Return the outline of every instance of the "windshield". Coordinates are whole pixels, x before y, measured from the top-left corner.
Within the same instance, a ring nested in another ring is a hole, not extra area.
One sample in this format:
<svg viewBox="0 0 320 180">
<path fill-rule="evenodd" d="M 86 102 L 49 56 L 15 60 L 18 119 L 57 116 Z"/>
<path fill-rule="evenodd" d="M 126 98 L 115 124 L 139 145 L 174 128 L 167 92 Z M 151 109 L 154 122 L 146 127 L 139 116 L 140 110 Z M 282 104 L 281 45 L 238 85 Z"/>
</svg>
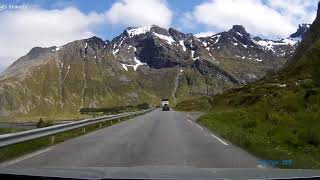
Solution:
<svg viewBox="0 0 320 180">
<path fill-rule="evenodd" d="M 50 172 L 49 176 L 58 173 L 56 167 L 68 172 L 72 168 L 101 168 L 105 171 L 115 168 L 129 168 L 118 173 L 123 175 L 125 170 L 144 173 L 152 173 L 151 178 L 160 178 L 162 170 L 171 178 L 176 173 L 182 173 L 181 177 L 201 177 L 223 171 L 223 178 L 237 177 L 228 175 L 241 172 L 255 178 L 248 170 L 258 174 L 279 169 L 282 177 L 319 176 L 320 160 L 320 14 L 318 9 L 319 1 L 227 0 L 147 0 L 93 0 L 89 2 L 81 0 L 20 0 L 16 1 L 0 0 L 0 173 L 14 168 L 13 174 L 25 173 L 33 175 Z M 295 169 L 309 169 L 306 174 Z M 139 173 L 128 178 L 142 178 Z M 260 178 L 276 177 L 263 174 Z"/>
</svg>

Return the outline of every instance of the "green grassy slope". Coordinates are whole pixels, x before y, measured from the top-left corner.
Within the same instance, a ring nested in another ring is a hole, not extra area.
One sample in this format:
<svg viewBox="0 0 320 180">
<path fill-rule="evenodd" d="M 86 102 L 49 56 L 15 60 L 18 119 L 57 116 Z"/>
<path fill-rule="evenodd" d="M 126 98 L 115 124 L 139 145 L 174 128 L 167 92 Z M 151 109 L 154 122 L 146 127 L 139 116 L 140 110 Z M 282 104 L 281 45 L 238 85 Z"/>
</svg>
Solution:
<svg viewBox="0 0 320 180">
<path fill-rule="evenodd" d="M 320 168 L 320 42 L 319 38 L 320 30 L 319 16 L 313 25 L 306 39 L 301 47 L 304 51 L 299 50 L 293 59 L 298 58 L 297 60 L 291 62 L 285 70 L 278 74 L 266 78 L 258 82 L 235 89 L 230 90 L 223 94 L 212 97 L 205 97 L 193 100 L 185 101 L 178 104 L 176 109 L 187 111 L 201 110 L 209 112 L 198 120 L 200 123 L 236 144 L 263 159 L 272 160 L 281 160 L 292 159 L 293 164 L 284 168 Z"/>
</svg>

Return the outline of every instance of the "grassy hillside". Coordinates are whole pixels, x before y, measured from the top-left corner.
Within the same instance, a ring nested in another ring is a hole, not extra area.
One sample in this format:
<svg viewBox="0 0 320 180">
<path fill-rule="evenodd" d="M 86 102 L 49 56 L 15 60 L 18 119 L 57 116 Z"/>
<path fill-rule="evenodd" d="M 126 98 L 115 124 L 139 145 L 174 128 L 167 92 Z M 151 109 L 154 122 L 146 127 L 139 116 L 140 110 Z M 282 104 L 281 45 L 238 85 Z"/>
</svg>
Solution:
<svg viewBox="0 0 320 180">
<path fill-rule="evenodd" d="M 185 111 L 196 111 L 201 110 L 209 112 L 198 120 L 200 123 L 236 144 L 263 159 L 270 160 L 292 160 L 293 164 L 284 168 L 320 168 L 320 40 L 316 40 L 312 45 L 304 46 L 305 52 L 298 51 L 296 57 L 300 57 L 297 61 L 293 61 L 282 73 L 268 77 L 261 81 L 236 89 L 230 90 L 223 94 L 212 97 L 204 97 L 199 99 L 186 101 L 182 102 L 177 105 L 177 109 Z M 308 36 L 315 37 L 312 33 L 319 33 L 319 24 L 314 24 Z"/>
</svg>

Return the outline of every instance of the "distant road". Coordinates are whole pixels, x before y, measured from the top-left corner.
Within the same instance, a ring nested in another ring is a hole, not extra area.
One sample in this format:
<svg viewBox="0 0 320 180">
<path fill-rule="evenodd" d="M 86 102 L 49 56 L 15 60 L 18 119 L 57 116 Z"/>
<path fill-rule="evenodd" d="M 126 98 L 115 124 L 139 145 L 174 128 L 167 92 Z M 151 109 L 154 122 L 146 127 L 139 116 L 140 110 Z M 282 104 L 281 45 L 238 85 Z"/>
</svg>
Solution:
<svg viewBox="0 0 320 180">
<path fill-rule="evenodd" d="M 168 165 L 219 168 L 255 168 L 258 163 L 258 159 L 239 148 L 232 145 L 227 141 L 220 138 L 195 123 L 191 116 L 187 113 L 171 111 L 167 112 L 163 112 L 158 109 L 152 112 L 125 122 L 76 138 L 67 141 L 42 151 L 37 152 L 8 163 L 7 166 L 10 167 L 67 166 L 80 167 L 122 167 L 147 165 L 151 166 L 158 165 Z"/>
</svg>

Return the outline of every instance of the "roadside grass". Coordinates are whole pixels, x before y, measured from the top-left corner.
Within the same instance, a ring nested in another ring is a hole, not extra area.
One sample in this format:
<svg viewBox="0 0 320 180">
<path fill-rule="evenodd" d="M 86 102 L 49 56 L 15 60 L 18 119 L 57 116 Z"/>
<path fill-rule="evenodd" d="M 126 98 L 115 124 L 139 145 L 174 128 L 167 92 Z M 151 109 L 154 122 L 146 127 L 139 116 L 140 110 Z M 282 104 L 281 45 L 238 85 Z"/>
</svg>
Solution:
<svg viewBox="0 0 320 180">
<path fill-rule="evenodd" d="M 194 99 L 183 101 L 181 102 L 176 105 L 175 109 L 182 111 L 206 111 L 210 109 L 211 107 L 210 101 L 209 98 L 205 97 L 203 97 L 198 99 Z"/>
<path fill-rule="evenodd" d="M 46 121 L 66 121 L 64 120 L 72 121 L 76 121 L 88 118 L 92 118 L 94 116 L 90 115 L 84 114 L 77 113 L 79 114 L 58 114 L 57 116 L 51 115 L 44 116 L 34 115 L 15 116 L 4 116 L 0 117 L 0 122 L 38 122 L 40 118 L 41 118 Z"/>
<path fill-rule="evenodd" d="M 57 134 L 32 140 L 12 145 L 6 147 L 0 148 L 0 162 L 8 161 L 9 160 L 25 155 L 34 151 L 42 149 L 63 142 L 67 140 L 87 134 L 91 132 L 111 126 L 119 123 L 126 120 L 133 118 L 134 117 L 123 117 L 123 118 L 112 120 L 112 123 L 109 121 L 104 122 L 91 125 L 85 127 L 85 131 L 81 128 L 76 129 Z M 52 139 L 53 135 L 54 137 L 54 142 Z"/>
<path fill-rule="evenodd" d="M 230 108 L 232 109 L 218 110 L 218 109 L 203 116 L 199 119 L 199 123 L 205 126 L 235 144 L 247 150 L 254 155 L 265 160 L 292 160 L 293 164 L 286 166 L 279 166 L 282 168 L 320 168 L 320 146 L 316 139 L 319 134 L 316 127 L 314 129 L 302 128 L 302 124 L 294 122 L 287 124 L 285 119 L 281 119 L 278 123 L 278 119 L 268 120 L 263 117 L 258 113 L 250 109 L 246 109 Z M 271 113 L 271 116 L 280 117 L 275 113 Z"/>
<path fill-rule="evenodd" d="M 255 84 L 236 89 L 231 90 L 224 94 L 212 97 L 207 97 L 194 101 L 188 101 L 178 104 L 178 110 L 196 111 L 206 107 L 206 114 L 199 118 L 198 122 L 225 138 L 263 160 L 292 160 L 291 166 L 276 166 L 282 168 L 303 168 L 320 169 L 320 88 L 310 78 L 305 80 L 286 82 L 285 85 L 266 83 L 257 85 Z M 208 102 L 211 107 L 208 108 Z"/>
<path fill-rule="evenodd" d="M 26 129 L 20 128 L 0 128 L 0 136 L 2 134 L 15 133 L 18 132 L 23 131 Z"/>
</svg>

